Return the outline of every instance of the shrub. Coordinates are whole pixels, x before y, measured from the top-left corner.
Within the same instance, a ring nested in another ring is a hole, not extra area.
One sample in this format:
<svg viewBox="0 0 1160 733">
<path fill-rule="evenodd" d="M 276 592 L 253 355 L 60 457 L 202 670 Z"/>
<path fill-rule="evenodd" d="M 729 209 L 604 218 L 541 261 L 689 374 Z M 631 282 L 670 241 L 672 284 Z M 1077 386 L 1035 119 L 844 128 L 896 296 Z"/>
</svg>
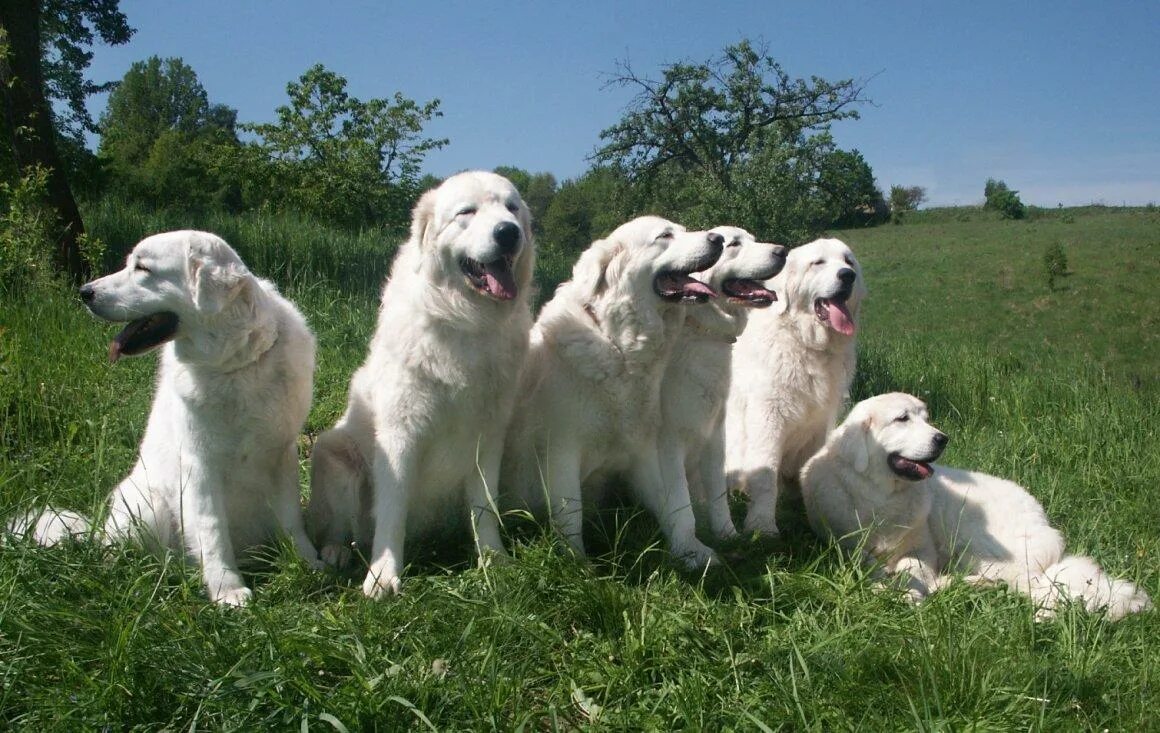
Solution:
<svg viewBox="0 0 1160 733">
<path fill-rule="evenodd" d="M 985 199 L 984 208 L 998 211 L 1003 219 L 1023 219 L 1026 215 L 1026 208 L 1019 198 L 1017 191 L 1009 189 L 1005 182 L 988 179 L 985 185 Z"/>
<path fill-rule="evenodd" d="M 10 291 L 51 278 L 52 274 L 50 254 L 56 223 L 53 211 L 44 202 L 47 183 L 47 170 L 35 166 L 14 182 L 0 182 L 0 291 Z"/>
<path fill-rule="evenodd" d="M 1064 277 L 1068 274 L 1068 268 L 1066 255 L 1061 244 L 1056 242 L 1047 247 L 1044 253 L 1043 261 L 1049 290 L 1055 290 L 1056 279 Z"/>
</svg>

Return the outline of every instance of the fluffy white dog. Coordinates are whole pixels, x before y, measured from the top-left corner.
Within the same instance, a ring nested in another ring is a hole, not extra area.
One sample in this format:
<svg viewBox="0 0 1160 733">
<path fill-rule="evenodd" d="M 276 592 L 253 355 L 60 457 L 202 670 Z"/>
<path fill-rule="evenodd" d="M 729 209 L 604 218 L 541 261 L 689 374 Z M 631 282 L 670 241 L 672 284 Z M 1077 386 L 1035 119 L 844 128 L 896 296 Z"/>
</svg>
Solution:
<svg viewBox="0 0 1160 733">
<path fill-rule="evenodd" d="M 866 293 L 860 266 L 849 247 L 836 239 L 820 239 L 791 250 L 783 271 L 768 284 L 778 295 L 778 302 L 771 308 L 753 314 L 734 348 L 726 422 L 726 468 L 730 489 L 748 491 L 749 499 L 744 529 L 776 536 L 778 531 L 775 515 L 780 480 L 796 477 L 802 465 L 821 446 L 835 422 L 853 379 L 856 357 L 855 335 L 859 306 Z"/>
<path fill-rule="evenodd" d="M 147 237 L 133 249 L 123 270 L 83 285 L 79 294 L 92 313 L 107 320 L 129 322 L 110 344 L 110 361 L 162 347 L 156 392 L 136 465 L 109 497 L 107 519 L 99 536 L 108 543 L 133 535 L 157 546 L 183 552 L 200 565 L 208 595 L 217 603 L 244 605 L 253 595 L 239 574 L 236 552 L 287 533 L 306 562 L 321 568 L 316 551 L 306 535 L 301 517 L 296 440 L 310 407 L 316 343 L 302 315 L 267 282 L 252 276 L 234 250 L 216 235 L 194 231 L 177 231 Z M 88 520 L 75 513 L 50 510 L 15 523 L 17 531 L 31 531 L 44 545 L 88 532 Z"/>
<path fill-rule="evenodd" d="M 367 359 L 352 377 L 347 411 L 333 428 L 319 437 L 312 456 L 312 496 L 306 520 L 326 562 L 340 567 L 350 560 L 350 543 L 373 544 L 363 592 L 372 597 L 399 592 L 405 537 L 469 506 L 481 559 L 488 553 L 503 553 L 494 499 L 505 430 L 512 411 L 519 372 L 526 353 L 531 319 L 529 304 L 534 255 L 529 214 L 515 187 L 504 177 L 486 172 L 468 172 L 455 175 L 422 197 L 414 209 L 410 239 L 400 248 L 382 295 L 382 303 Z"/>
<path fill-rule="evenodd" d="M 911 599 L 920 600 L 944 585 L 952 572 L 963 572 L 971 583 L 1001 582 L 1032 597 L 1045 617 L 1065 598 L 1081 601 L 1089 610 L 1105 608 L 1110 619 L 1152 608 L 1148 595 L 1129 581 L 1109 578 L 1092 558 L 1064 554 L 1063 536 L 1051 527 L 1041 506 L 1024 488 L 1002 478 L 933 464 L 947 443 L 947 436 L 928 423 L 926 406 L 916 396 L 893 392 L 860 402 L 802 471 L 802 490 L 810 523 L 816 533 L 862 551 L 888 574 L 903 574 Z"/>
<path fill-rule="evenodd" d="M 655 216 L 645 216 L 621 225 L 605 239 L 594 243 L 577 261 L 572 276 L 544 307 L 533 329 L 527 363 L 521 383 L 521 400 L 508 435 L 503 466 L 505 492 L 512 492 L 517 503 L 540 509 L 547 502 L 553 524 L 579 555 L 583 553 L 582 486 L 610 473 L 624 474 L 635 497 L 654 515 L 668 539 L 672 552 L 691 566 L 705 565 L 714 554 L 697 539 L 688 493 L 664 482 L 657 455 L 661 379 L 685 315 L 683 303 L 707 301 L 715 292 L 689 275 L 711 266 L 721 254 L 724 236 L 712 232 L 687 232 L 682 226 Z M 683 399 L 681 395 L 665 395 L 666 399 Z"/>
<path fill-rule="evenodd" d="M 659 436 L 660 462 L 665 484 L 691 497 L 699 521 L 704 519 L 713 535 L 724 540 L 737 535 L 729 510 L 724 463 L 724 412 L 729 389 L 732 348 L 746 324 L 750 309 L 767 308 L 777 300 L 776 294 L 761 283 L 775 276 L 785 264 L 786 247 L 757 241 L 751 233 L 736 227 L 722 226 L 711 230 L 725 237 L 723 252 L 714 266 L 694 276 L 722 295 L 706 305 L 689 309 L 662 382 L 661 418 Z"/>
</svg>

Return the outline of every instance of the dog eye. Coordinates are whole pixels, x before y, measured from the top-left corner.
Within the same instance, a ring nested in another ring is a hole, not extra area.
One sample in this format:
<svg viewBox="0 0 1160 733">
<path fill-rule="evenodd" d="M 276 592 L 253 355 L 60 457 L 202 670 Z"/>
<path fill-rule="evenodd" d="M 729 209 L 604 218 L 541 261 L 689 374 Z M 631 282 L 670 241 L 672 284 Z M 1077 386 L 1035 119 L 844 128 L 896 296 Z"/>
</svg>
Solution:
<svg viewBox="0 0 1160 733">
<path fill-rule="evenodd" d="M 908 414 L 904 414 L 895 418 L 893 422 L 898 422 L 903 423 L 908 422 L 910 418 Z"/>
<path fill-rule="evenodd" d="M 145 273 L 151 273 L 150 269 L 139 262 L 136 262 L 133 270 Z"/>
<path fill-rule="evenodd" d="M 844 259 L 845 263 L 851 267 L 853 267 L 854 263 L 851 257 L 849 256 L 845 256 Z"/>
<path fill-rule="evenodd" d="M 474 206 L 469 206 L 461 208 L 457 213 L 456 216 L 470 216 L 475 214 L 478 210 L 478 208 Z"/>
<path fill-rule="evenodd" d="M 666 230 L 662 232 L 657 236 L 657 240 L 670 240 L 674 238 L 674 234 L 672 230 Z"/>
<path fill-rule="evenodd" d="M 737 247 L 741 246 L 741 240 L 738 239 L 734 239 L 725 246 L 728 247 Z"/>
<path fill-rule="evenodd" d="M 825 264 L 825 259 L 819 259 L 812 262 L 810 266 L 820 266 Z"/>
<path fill-rule="evenodd" d="M 518 214 L 519 210 L 519 205 L 515 203 L 509 203 L 505 206 L 509 212 L 513 214 Z"/>
</svg>

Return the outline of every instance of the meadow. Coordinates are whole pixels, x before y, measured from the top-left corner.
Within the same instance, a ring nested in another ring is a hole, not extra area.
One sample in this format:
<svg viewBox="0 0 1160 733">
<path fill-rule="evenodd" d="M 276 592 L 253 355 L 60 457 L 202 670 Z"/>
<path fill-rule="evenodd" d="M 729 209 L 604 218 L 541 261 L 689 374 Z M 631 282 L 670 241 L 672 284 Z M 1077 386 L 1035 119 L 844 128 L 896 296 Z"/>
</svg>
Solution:
<svg viewBox="0 0 1160 733">
<path fill-rule="evenodd" d="M 722 548 L 729 564 L 697 577 L 682 572 L 667 558 L 652 521 L 630 507 L 611 507 L 587 528 L 591 561 L 572 558 L 550 532 L 518 516 L 506 517 L 513 561 L 480 570 L 457 534 L 431 540 L 413 557 L 400 598 L 371 603 L 362 596 L 358 576 L 310 572 L 285 548 L 275 548 L 250 577 L 257 601 L 241 611 L 208 604 L 196 574 L 176 561 L 129 548 L 6 546 L 0 549 L 0 722 L 15 729 L 556 730 L 564 729 L 857 730 L 939 729 L 1140 730 L 1154 728 L 1160 704 L 1160 617 L 1154 612 L 1113 623 L 1073 607 L 1040 624 L 1029 601 L 999 589 L 950 588 L 916 609 L 890 593 L 873 591 L 861 568 L 809 535 L 798 504 L 788 501 L 779 520 L 785 535 L 775 540 L 742 539 Z M 1160 596 L 1160 515 L 1154 494 L 1160 478 L 1160 348 L 1154 290 L 1160 283 L 1160 210 L 1095 208 L 1035 212 L 1027 221 L 1003 221 L 970 209 L 919 212 L 902 225 L 837 232 L 859 253 L 869 285 L 854 398 L 899 389 L 927 399 L 932 419 L 952 437 L 944 462 L 1000 474 L 1028 486 L 1068 538 L 1071 551 L 1094 554 L 1109 570 Z M 65 286 L 32 286 L 1 295 L 0 320 L 0 516 L 47 503 L 92 511 L 131 464 L 150 399 L 154 357 L 106 363 L 106 344 L 115 327 L 95 321 Z M 273 278 L 304 310 L 320 338 L 315 400 L 301 451 L 342 412 L 348 378 L 365 354 L 381 281 L 401 232 L 336 233 L 306 221 L 256 216 L 183 220 L 103 203 L 85 211 L 91 232 L 109 245 L 109 268 L 141 235 L 182 225 L 210 229 L 228 238 L 257 273 Z M 1048 287 L 1044 251 L 1057 243 L 1067 255 L 1069 275 Z M 567 271 L 556 257 L 539 274 L 545 294 Z"/>
</svg>

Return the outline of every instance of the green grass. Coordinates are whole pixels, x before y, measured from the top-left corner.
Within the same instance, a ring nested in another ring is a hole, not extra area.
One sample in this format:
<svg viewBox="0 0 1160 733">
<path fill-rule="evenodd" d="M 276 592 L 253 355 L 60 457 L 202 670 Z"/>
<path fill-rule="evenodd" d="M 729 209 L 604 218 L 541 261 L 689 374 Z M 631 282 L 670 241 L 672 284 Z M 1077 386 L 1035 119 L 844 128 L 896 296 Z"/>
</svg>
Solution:
<svg viewBox="0 0 1160 733">
<path fill-rule="evenodd" d="M 588 529 L 592 562 L 572 559 L 548 532 L 511 516 L 513 561 L 484 570 L 474 567 L 466 541 L 434 539 L 414 558 L 400 598 L 374 604 L 362 598 L 358 579 L 308 571 L 283 547 L 249 577 L 258 594 L 253 608 L 221 610 L 206 602 L 195 571 L 131 548 L 106 552 L 91 546 L 46 549 L 17 544 L 0 550 L 0 722 L 27 730 L 162 728 L 359 730 L 366 729 L 932 729 L 1141 730 L 1153 727 L 1160 700 L 1160 622 L 1154 612 L 1113 624 L 1071 608 L 1054 621 L 1035 624 L 1030 603 L 1004 591 L 953 587 L 917 609 L 870 587 L 859 569 L 805 531 L 799 507 L 787 501 L 776 542 L 739 541 L 723 548 L 730 566 L 697 578 L 678 572 L 666 557 L 651 520 L 630 508 L 609 508 Z M 1110 569 L 1160 595 L 1160 516 L 1153 497 L 1160 475 L 1157 352 L 1148 288 L 1157 284 L 1160 226 L 1154 212 L 1106 210 L 1004 223 L 979 216 L 843 232 L 863 260 L 870 285 L 856 394 L 905 389 L 928 399 L 934 420 L 953 435 L 946 461 L 1007 476 L 1031 488 L 1076 551 L 1093 553 Z M 87 315 L 63 287 L 10 295 L 0 312 L 0 516 L 40 503 L 91 509 L 130 466 L 149 402 L 154 359 L 104 361 L 110 329 Z M 342 410 L 348 376 L 362 359 L 394 239 L 384 233 L 344 236 L 304 222 L 243 218 L 182 222 L 105 209 L 89 213 L 90 228 L 116 249 L 167 226 L 194 226 L 222 231 L 261 275 L 273 273 L 319 333 L 320 354 L 309 434 L 326 428 Z M 1073 273 L 1056 292 L 1047 291 L 1041 249 L 1061 240 Z"/>
</svg>

